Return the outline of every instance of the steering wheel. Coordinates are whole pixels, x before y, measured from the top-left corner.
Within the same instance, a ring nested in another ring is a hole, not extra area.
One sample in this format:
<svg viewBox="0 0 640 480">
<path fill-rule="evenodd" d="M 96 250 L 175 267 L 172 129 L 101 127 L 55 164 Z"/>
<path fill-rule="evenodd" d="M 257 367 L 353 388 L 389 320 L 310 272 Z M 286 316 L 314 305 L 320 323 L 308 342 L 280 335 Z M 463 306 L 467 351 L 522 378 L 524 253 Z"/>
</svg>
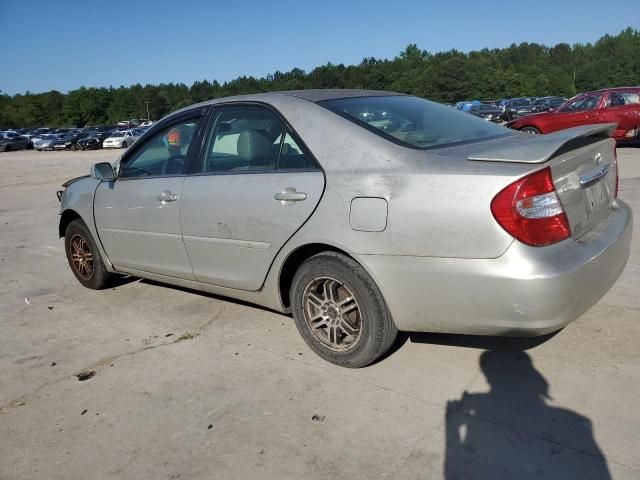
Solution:
<svg viewBox="0 0 640 480">
<path fill-rule="evenodd" d="M 162 175 L 167 175 L 180 174 L 183 172 L 183 168 L 186 161 L 186 155 L 176 155 L 171 157 L 170 157 L 163 163 L 162 170 Z"/>
</svg>

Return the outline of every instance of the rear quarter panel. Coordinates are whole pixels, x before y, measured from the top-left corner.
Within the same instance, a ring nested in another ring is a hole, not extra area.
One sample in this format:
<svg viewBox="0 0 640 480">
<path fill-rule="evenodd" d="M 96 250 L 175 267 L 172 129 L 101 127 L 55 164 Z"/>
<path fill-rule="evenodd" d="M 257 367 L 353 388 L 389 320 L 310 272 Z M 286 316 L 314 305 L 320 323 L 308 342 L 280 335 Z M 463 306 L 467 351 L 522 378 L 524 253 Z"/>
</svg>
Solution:
<svg viewBox="0 0 640 480">
<path fill-rule="evenodd" d="M 363 255 L 372 254 L 472 258 L 494 258 L 501 255 L 514 240 L 496 222 L 490 211 L 490 200 L 510 182 L 536 167 L 520 164 L 492 164 L 465 160 L 475 147 L 471 145 L 427 151 L 415 150 L 394 144 L 317 105 L 307 102 L 303 104 L 285 98 L 274 104 L 290 122 L 327 172 L 325 194 L 313 215 L 288 244 L 286 251 L 307 243 L 327 243 L 343 249 L 350 253 Z M 365 232 L 352 229 L 349 220 L 351 200 L 356 197 L 383 197 L 388 203 L 387 227 L 383 232 Z"/>
</svg>

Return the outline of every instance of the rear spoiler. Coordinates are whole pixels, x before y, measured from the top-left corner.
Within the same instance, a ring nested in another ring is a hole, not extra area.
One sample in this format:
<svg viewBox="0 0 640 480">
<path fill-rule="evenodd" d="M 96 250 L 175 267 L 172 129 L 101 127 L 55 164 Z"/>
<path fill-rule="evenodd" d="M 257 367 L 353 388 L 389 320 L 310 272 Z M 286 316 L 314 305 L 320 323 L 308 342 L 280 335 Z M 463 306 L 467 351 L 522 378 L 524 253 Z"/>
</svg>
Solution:
<svg viewBox="0 0 640 480">
<path fill-rule="evenodd" d="M 523 133 L 509 137 L 500 141 L 487 142 L 473 154 L 469 156 L 468 160 L 479 161 L 525 163 L 537 164 L 546 162 L 565 146 L 571 142 L 589 137 L 594 137 L 599 140 L 610 137 L 616 127 L 616 123 L 605 123 L 581 126 L 542 135 L 527 134 Z"/>
</svg>

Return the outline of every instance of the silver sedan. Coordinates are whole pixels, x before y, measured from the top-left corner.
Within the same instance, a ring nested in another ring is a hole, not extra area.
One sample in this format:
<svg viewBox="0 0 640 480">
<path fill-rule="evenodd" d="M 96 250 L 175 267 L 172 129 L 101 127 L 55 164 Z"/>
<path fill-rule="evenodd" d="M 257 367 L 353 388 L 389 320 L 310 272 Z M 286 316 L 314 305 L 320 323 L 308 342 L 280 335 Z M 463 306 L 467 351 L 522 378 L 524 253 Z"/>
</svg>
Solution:
<svg viewBox="0 0 640 480">
<path fill-rule="evenodd" d="M 363 90 L 308 90 L 223 98 L 186 108 L 161 119 L 114 164 L 94 164 L 90 176 L 68 181 L 59 195 L 61 201 L 59 235 L 64 238 L 69 265 L 80 283 L 95 290 L 107 286 L 113 275 L 126 274 L 227 296 L 292 314 L 300 333 L 311 349 L 329 362 L 348 367 L 363 367 L 381 356 L 392 345 L 398 330 L 493 335 L 541 335 L 561 328 L 590 308 L 616 281 L 628 259 L 633 219 L 629 207 L 617 197 L 618 177 L 612 124 L 591 125 L 540 136 L 522 134 L 441 105 L 412 96 Z"/>
</svg>

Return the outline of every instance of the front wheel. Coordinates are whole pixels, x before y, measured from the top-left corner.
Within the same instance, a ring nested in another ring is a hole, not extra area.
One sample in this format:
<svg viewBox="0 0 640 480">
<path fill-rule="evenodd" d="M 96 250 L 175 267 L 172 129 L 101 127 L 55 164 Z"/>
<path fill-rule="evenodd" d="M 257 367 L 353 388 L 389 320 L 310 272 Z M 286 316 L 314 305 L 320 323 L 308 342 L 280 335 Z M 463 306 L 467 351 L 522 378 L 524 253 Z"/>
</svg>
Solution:
<svg viewBox="0 0 640 480">
<path fill-rule="evenodd" d="M 114 275 L 107 271 L 95 242 L 85 223 L 81 220 L 75 220 L 67 226 L 65 233 L 65 249 L 68 262 L 74 274 L 80 283 L 88 288 L 97 290 L 107 287 L 113 276 Z"/>
<path fill-rule="evenodd" d="M 122 148 L 126 148 L 125 149 L 128 147 L 127 142 L 123 142 L 122 144 Z"/>
<path fill-rule="evenodd" d="M 352 259 L 344 255 L 333 252 L 324 252 L 310 258 L 301 265 L 294 277 L 290 294 L 294 319 L 299 332 L 310 348 L 322 358 L 337 365 L 352 368 L 364 367 L 382 356 L 392 345 L 397 335 L 397 329 L 379 289 L 363 267 Z"/>
<path fill-rule="evenodd" d="M 524 133 L 535 134 L 539 134 L 541 133 L 539 129 L 535 127 L 531 126 L 526 126 L 519 130 Z"/>
</svg>

